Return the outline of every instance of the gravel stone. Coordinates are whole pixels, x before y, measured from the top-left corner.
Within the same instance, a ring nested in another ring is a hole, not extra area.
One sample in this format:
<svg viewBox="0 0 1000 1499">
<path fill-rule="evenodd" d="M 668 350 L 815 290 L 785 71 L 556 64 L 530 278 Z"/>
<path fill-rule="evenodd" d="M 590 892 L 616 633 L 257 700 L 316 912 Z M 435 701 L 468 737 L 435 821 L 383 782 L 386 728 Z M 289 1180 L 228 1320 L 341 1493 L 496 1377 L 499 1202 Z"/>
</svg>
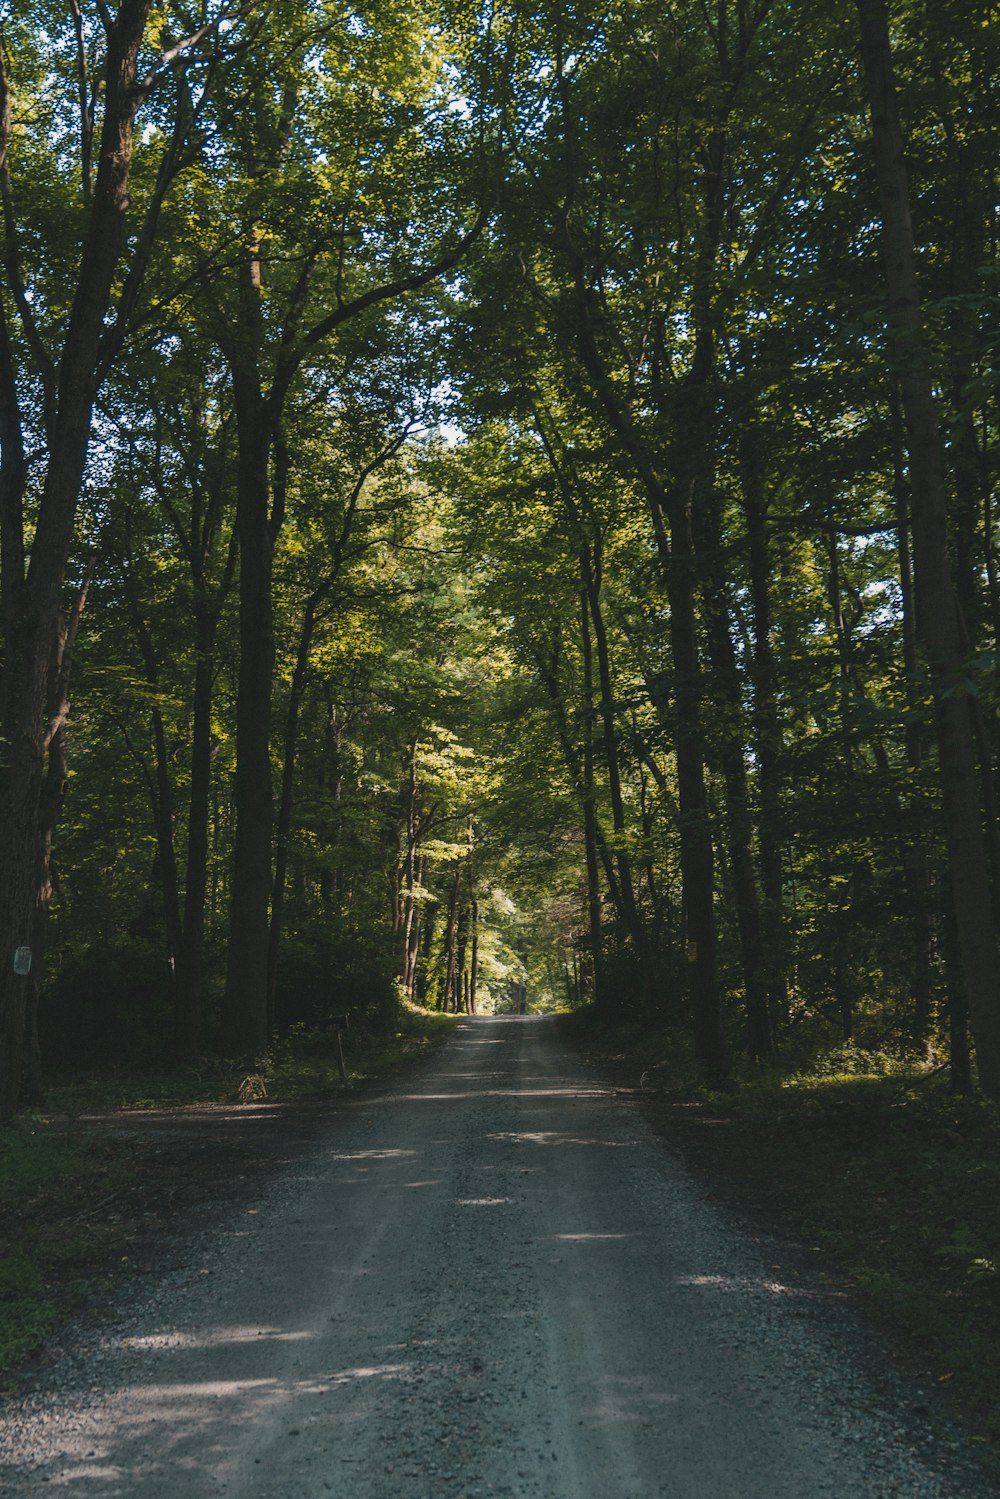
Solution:
<svg viewBox="0 0 1000 1499">
<path fill-rule="evenodd" d="M 889 1367 L 887 1352 L 838 1288 L 817 1271 L 785 1268 L 765 1236 L 748 1233 L 626 1102 L 588 1072 L 544 1017 L 463 1020 L 449 1044 L 409 1077 L 322 1118 L 283 1121 L 281 1174 L 226 1193 L 198 1231 L 184 1223 L 162 1253 L 171 1266 L 130 1282 L 114 1319 L 68 1328 L 29 1388 L 0 1411 L 0 1495 L 20 1499 L 46 1488 L 87 1499 L 193 1499 L 230 1492 L 249 1499 L 536 1499 L 937 1499 L 984 1499 L 994 1492 L 952 1431 L 932 1431 L 932 1394 Z"/>
</svg>

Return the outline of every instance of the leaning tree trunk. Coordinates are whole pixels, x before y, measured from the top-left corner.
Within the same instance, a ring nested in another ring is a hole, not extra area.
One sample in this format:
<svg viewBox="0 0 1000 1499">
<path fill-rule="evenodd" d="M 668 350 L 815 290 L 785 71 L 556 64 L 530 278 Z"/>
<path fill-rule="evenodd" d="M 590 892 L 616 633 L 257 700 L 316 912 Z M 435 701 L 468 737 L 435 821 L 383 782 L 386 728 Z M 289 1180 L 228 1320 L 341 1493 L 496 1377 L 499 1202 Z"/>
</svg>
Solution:
<svg viewBox="0 0 1000 1499">
<path fill-rule="evenodd" d="M 991 1097 L 1000 1099 L 1000 968 L 972 718 L 964 685 L 962 626 L 950 571 L 947 538 L 947 498 L 935 400 L 922 322 L 901 127 L 893 71 L 885 0 L 858 0 L 862 53 L 872 118 L 873 140 L 881 204 L 883 253 L 893 354 L 899 367 L 900 387 L 907 434 L 918 623 L 932 675 L 936 701 L 940 767 L 960 962 L 975 1044 L 981 1087 Z"/>
</svg>

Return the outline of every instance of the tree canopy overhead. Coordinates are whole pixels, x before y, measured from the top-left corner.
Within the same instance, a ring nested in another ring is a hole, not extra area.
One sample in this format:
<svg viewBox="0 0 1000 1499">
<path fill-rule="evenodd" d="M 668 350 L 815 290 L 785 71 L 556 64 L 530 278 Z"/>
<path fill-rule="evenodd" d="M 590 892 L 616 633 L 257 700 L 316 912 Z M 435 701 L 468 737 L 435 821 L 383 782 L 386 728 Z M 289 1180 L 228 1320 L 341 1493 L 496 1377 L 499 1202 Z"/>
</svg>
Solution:
<svg viewBox="0 0 1000 1499">
<path fill-rule="evenodd" d="M 948 1060 L 955 1085 L 1000 1096 L 997 461 L 997 26 L 986 4 L 734 0 L 491 7 L 258 3 L 36 3 L 0 8 L 0 583 L 4 635 L 0 689 L 0 1113 L 39 1084 L 40 1060 L 128 1046 L 255 1057 L 283 1027 L 349 1009 L 387 1027 L 403 1002 L 467 1010 L 594 1002 L 611 1015 L 674 1028 L 708 1081 L 723 1081 L 736 1058 L 848 1043 Z"/>
</svg>

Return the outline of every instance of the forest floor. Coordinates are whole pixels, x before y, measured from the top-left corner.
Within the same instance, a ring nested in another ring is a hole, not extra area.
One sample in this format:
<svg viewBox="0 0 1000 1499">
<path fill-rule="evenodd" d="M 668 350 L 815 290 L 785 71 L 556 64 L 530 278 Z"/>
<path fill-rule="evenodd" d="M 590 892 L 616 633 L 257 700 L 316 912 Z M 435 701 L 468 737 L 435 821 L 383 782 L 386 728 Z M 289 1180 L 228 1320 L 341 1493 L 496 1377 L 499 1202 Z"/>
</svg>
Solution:
<svg viewBox="0 0 1000 1499">
<path fill-rule="evenodd" d="M 978 1456 L 953 1430 L 943 1392 L 892 1359 L 883 1336 L 866 1327 L 843 1288 L 780 1226 L 733 1211 L 715 1172 L 688 1171 L 618 1084 L 581 1062 L 550 1020 L 463 1020 L 444 1049 L 391 1079 L 309 1107 L 257 1103 L 120 1115 L 112 1128 L 141 1177 L 94 1209 L 118 1263 L 104 1285 L 104 1302 L 61 1330 L 0 1412 L 0 1488 L 13 1499 L 48 1488 L 83 1497 L 238 1494 L 245 1499 L 474 1499 L 764 1499 L 832 1494 L 841 1499 L 978 1499 L 996 1491 L 979 1473 Z"/>
<path fill-rule="evenodd" d="M 683 1070 L 650 1058 L 669 1054 L 670 1038 L 638 1038 L 633 1027 L 607 1027 L 586 1011 L 561 1018 L 566 1032 L 600 1070 L 633 1100 L 651 1126 L 743 1216 L 798 1241 L 844 1283 L 889 1336 L 899 1356 L 924 1369 L 926 1381 L 950 1394 L 972 1440 L 983 1445 L 994 1471 L 1000 1474 L 1000 1110 L 982 1099 L 951 1095 L 946 1075 L 900 1070 L 885 1075 L 775 1071 L 747 1075 L 727 1093 L 706 1093 L 682 1082 Z"/>
</svg>

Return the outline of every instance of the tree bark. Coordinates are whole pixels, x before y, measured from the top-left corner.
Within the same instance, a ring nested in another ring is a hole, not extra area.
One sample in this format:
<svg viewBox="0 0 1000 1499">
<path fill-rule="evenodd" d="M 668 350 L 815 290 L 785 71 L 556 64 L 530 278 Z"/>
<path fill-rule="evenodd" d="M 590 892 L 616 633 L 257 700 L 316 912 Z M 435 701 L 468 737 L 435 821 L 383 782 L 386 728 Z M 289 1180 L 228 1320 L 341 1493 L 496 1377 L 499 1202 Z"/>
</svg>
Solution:
<svg viewBox="0 0 1000 1499">
<path fill-rule="evenodd" d="M 63 588 L 87 457 L 104 325 L 119 261 L 133 150 L 133 119 L 138 103 L 137 56 L 146 26 L 150 0 L 123 0 L 108 32 L 103 118 L 90 215 L 54 390 L 52 421 L 47 435 L 49 455 L 26 575 L 15 578 L 16 562 L 5 559 L 5 581 L 14 591 L 4 602 L 6 632 L 3 679 L 0 691 L 0 726 L 8 747 L 0 789 L 0 1118 L 9 1117 L 16 1107 L 20 1085 L 29 976 L 14 973 L 14 950 L 30 945 L 38 890 L 39 809 L 51 732 L 46 715 L 52 658 L 57 651 Z M 5 71 L 2 80 L 0 156 L 5 174 L 10 115 L 9 91 Z"/>
<path fill-rule="evenodd" d="M 180 1058 L 191 1059 L 198 1055 L 202 1042 L 202 1003 L 201 990 L 206 910 L 209 846 L 212 743 L 211 720 L 214 658 L 218 619 L 217 607 L 196 604 L 195 621 L 196 658 L 193 690 L 188 827 L 184 895 L 182 944 L 175 980 L 175 1005 L 174 1028 L 175 1047 Z"/>
<path fill-rule="evenodd" d="M 595 1004 L 605 1006 L 611 1003 L 611 996 L 607 993 L 604 974 L 602 901 L 598 861 L 598 828 L 595 785 L 593 736 L 594 690 L 590 625 L 585 588 L 581 593 L 581 631 L 583 670 L 583 775 L 580 789 L 583 811 L 588 920 L 590 943 L 591 969 Z"/>
<path fill-rule="evenodd" d="M 897 557 L 901 599 L 904 674 L 911 719 L 906 731 L 907 763 L 912 771 L 919 772 L 925 760 L 924 732 L 919 721 L 918 705 L 920 692 L 918 644 L 909 517 L 910 496 L 904 467 L 902 422 L 893 381 L 893 466 L 897 541 Z M 920 825 L 905 842 L 906 883 L 910 894 L 913 941 L 913 1006 L 909 1033 L 913 1042 L 928 1054 L 933 1021 L 935 975 L 934 936 L 931 907 L 931 870 L 928 832 Z"/>
<path fill-rule="evenodd" d="M 609 651 L 601 601 L 601 555 L 599 539 L 581 551 L 581 572 L 596 649 L 600 692 L 600 712 L 615 842 L 615 860 L 625 923 L 640 966 L 643 1012 L 648 1018 L 654 1013 L 657 1001 L 655 963 L 648 936 L 636 899 L 629 856 L 625 845 L 627 834 L 615 724 Z M 589 641 L 589 630 L 584 621 L 585 633 Z"/>
<path fill-rule="evenodd" d="M 239 631 L 240 653 L 236 716 L 236 767 L 234 791 L 236 822 L 228 961 L 223 1007 L 223 1050 L 226 1055 L 253 1061 L 268 1049 L 269 910 L 272 882 L 273 791 L 270 758 L 270 740 L 274 646 L 272 589 L 273 541 L 270 520 L 269 461 L 273 428 L 253 360 L 238 358 L 232 371 L 239 443 L 236 529 L 239 540 Z"/>
<path fill-rule="evenodd" d="M 290 689 L 285 725 L 282 759 L 282 769 L 275 842 L 274 868 L 268 941 L 268 964 L 267 985 L 268 1031 L 272 1031 L 277 1019 L 276 1008 L 278 965 L 283 926 L 289 846 L 294 799 L 295 765 L 301 704 L 305 691 L 315 623 L 316 598 L 312 595 L 307 602 L 300 631 Z"/>
<path fill-rule="evenodd" d="M 775 1023 L 788 1020 L 789 1002 L 785 954 L 786 950 L 781 803 L 781 730 L 778 712 L 771 601 L 771 556 L 767 520 L 768 507 L 761 469 L 762 457 L 759 434 L 749 411 L 744 417 L 739 457 L 741 485 L 748 533 L 753 641 L 752 679 L 753 687 L 753 736 L 759 809 L 758 826 L 760 876 L 763 898 L 761 911 L 769 1014 Z"/>
<path fill-rule="evenodd" d="M 883 258 L 888 296 L 890 335 L 897 364 L 907 436 L 918 625 L 928 657 L 936 698 L 940 767 L 961 969 L 974 1037 L 981 1088 L 991 1097 L 1000 1099 L 1000 961 L 995 928 L 988 851 L 984 837 L 973 728 L 964 680 L 962 624 L 950 571 L 947 538 L 947 498 L 935 400 L 921 316 L 904 149 L 892 63 L 887 12 L 883 0 L 858 0 L 862 55 L 872 119 L 873 141 L 881 205 Z"/>
<path fill-rule="evenodd" d="M 456 963 L 455 941 L 461 876 L 461 865 L 454 874 L 450 890 L 444 949 L 444 975 L 442 987 L 439 991 L 439 1000 L 438 1007 L 448 1013 L 450 1008 L 455 979 Z"/>
<path fill-rule="evenodd" d="M 732 638 L 727 582 L 722 569 L 722 539 L 718 497 L 713 493 L 704 497 L 699 512 L 698 543 L 708 650 L 721 719 L 719 755 L 725 792 L 727 840 L 745 991 L 748 1049 L 753 1060 L 761 1060 L 773 1052 L 771 1023 L 768 1009 L 764 953 L 757 885 L 752 849 L 752 826 L 744 749 L 745 738 L 739 672 Z"/>
<path fill-rule="evenodd" d="M 471 953 L 469 983 L 469 1013 L 473 1015 L 477 1014 L 477 1002 L 479 967 L 479 906 L 475 891 L 474 885 L 471 903 Z"/>
</svg>

